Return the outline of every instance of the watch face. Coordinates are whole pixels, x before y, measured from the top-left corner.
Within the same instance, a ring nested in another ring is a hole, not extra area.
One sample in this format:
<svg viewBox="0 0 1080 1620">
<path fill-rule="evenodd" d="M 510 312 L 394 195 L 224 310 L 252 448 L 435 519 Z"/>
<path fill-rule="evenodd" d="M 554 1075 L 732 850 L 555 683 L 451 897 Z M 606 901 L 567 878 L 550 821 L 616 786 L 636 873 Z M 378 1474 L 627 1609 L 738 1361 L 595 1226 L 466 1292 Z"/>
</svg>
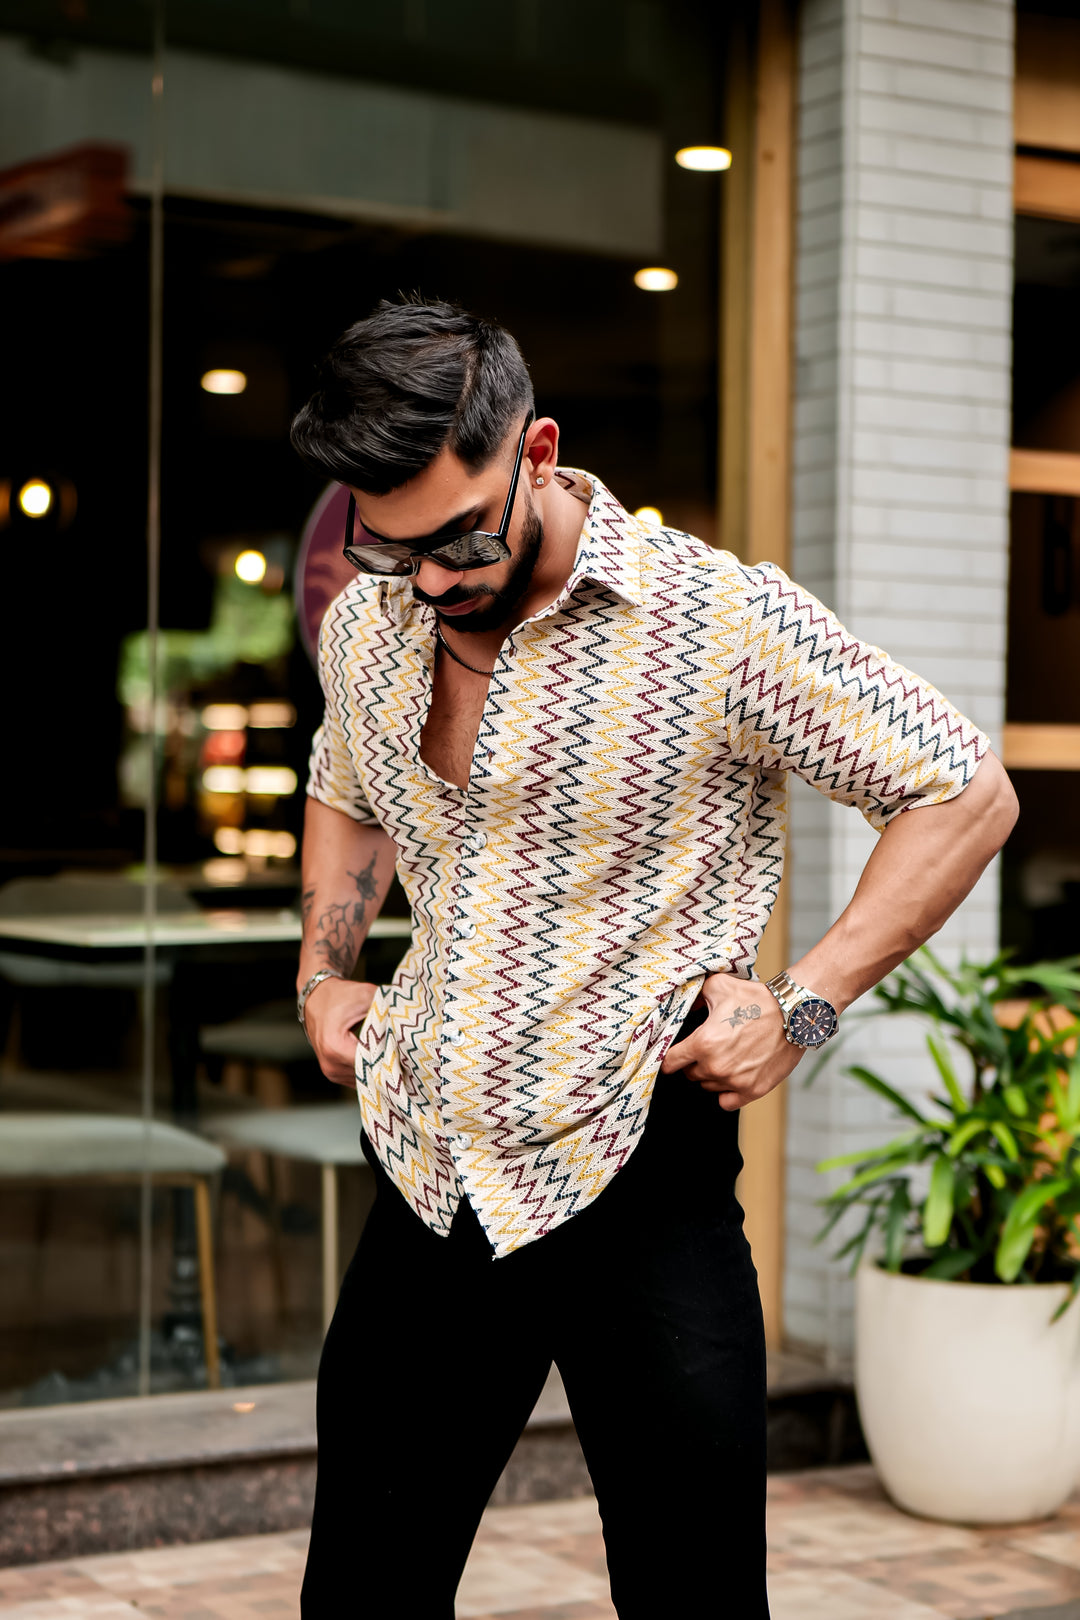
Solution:
<svg viewBox="0 0 1080 1620">
<path fill-rule="evenodd" d="M 789 1037 L 796 1044 L 806 1048 L 820 1047 L 836 1032 L 839 1017 L 832 1005 L 825 998 L 811 997 L 800 1003 L 791 1014 L 788 1026 Z"/>
</svg>

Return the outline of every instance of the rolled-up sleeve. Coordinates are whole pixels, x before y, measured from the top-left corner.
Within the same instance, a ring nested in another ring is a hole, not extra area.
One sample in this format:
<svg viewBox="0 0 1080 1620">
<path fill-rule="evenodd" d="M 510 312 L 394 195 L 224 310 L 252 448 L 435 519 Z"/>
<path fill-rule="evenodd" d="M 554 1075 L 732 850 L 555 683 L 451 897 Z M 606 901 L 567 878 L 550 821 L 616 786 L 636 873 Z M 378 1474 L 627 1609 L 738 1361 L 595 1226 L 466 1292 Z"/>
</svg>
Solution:
<svg viewBox="0 0 1080 1620">
<path fill-rule="evenodd" d="M 323 621 L 320 633 L 318 673 L 325 700 L 324 718 L 313 738 L 306 792 L 309 796 L 363 824 L 378 825 L 378 819 L 372 810 L 357 772 L 355 760 L 349 743 L 350 725 L 347 686 L 344 675 L 345 644 L 332 605 Z"/>
<path fill-rule="evenodd" d="M 904 810 L 948 801 L 964 789 L 990 746 L 989 739 L 951 705 L 937 689 L 890 658 L 884 651 L 853 636 L 826 607 L 770 563 L 745 570 L 747 589 L 729 631 L 726 722 L 728 740 L 735 755 L 768 770 L 793 771 L 830 798 L 856 808 L 879 831 Z"/>
</svg>

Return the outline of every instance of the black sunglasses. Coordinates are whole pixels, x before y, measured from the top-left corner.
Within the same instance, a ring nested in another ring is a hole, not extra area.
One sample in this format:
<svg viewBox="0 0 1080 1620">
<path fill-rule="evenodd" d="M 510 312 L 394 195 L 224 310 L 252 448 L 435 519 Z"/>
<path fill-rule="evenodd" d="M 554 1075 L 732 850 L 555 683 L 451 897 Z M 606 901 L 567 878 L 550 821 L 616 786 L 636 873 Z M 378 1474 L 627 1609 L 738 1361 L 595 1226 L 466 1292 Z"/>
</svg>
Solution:
<svg viewBox="0 0 1080 1620">
<path fill-rule="evenodd" d="M 465 571 L 490 566 L 509 558 L 510 550 L 506 540 L 523 457 L 525 438 L 534 414 L 530 411 L 522 429 L 512 476 L 500 525 L 495 533 L 475 529 L 455 534 L 444 534 L 413 540 L 390 540 L 367 529 L 356 520 L 355 498 L 350 494 L 343 550 L 344 558 L 360 572 L 376 575 L 408 576 L 414 574 L 423 560 L 430 560 L 449 571 Z M 365 537 L 364 544 L 353 544 L 358 530 Z"/>
</svg>

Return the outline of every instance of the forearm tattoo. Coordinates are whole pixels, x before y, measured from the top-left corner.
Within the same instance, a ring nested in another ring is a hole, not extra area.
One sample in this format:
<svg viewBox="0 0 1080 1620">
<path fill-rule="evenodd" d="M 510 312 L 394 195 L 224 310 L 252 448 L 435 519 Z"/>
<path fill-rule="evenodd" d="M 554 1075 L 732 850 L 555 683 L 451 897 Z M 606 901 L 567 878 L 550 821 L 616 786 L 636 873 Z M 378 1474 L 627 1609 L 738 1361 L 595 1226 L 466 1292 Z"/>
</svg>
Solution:
<svg viewBox="0 0 1080 1620">
<path fill-rule="evenodd" d="M 738 1006 L 729 1018 L 724 1019 L 731 1027 L 736 1028 L 745 1022 L 757 1019 L 761 1016 L 761 1007 L 757 1004 L 752 1004 L 747 1007 Z"/>
<path fill-rule="evenodd" d="M 361 943 L 367 903 L 375 897 L 377 888 L 374 872 L 376 858 L 374 854 L 366 868 L 358 872 L 347 872 L 346 876 L 353 880 L 357 897 L 331 902 L 320 912 L 315 923 L 314 952 L 324 960 L 326 966 L 348 978 L 355 967 Z M 314 909 L 315 889 L 310 889 L 303 895 L 302 904 L 305 923 Z"/>
</svg>

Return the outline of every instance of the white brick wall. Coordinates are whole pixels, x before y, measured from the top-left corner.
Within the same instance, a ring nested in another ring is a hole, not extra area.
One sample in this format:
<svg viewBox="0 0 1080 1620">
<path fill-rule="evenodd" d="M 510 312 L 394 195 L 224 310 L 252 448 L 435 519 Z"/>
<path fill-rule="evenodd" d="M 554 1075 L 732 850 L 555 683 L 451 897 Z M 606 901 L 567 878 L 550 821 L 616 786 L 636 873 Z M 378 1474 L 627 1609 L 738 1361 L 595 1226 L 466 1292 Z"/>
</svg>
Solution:
<svg viewBox="0 0 1080 1620">
<path fill-rule="evenodd" d="M 826 600 L 851 628 L 926 676 L 994 736 L 1003 716 L 1010 360 L 1013 6 L 1010 0 L 803 0 L 801 30 L 792 573 Z M 797 1076 L 789 1094 L 786 1324 L 789 1335 L 841 1357 L 850 1349 L 851 1291 L 846 1277 L 813 1242 L 825 1182 L 812 1168 L 820 1158 L 878 1141 L 889 1116 L 840 1074 L 835 1060 L 808 1091 Z M 814 943 L 847 901 L 875 838 L 860 820 L 795 782 L 791 795 L 792 958 Z M 917 1034 L 896 1024 L 862 1028 L 839 1055 L 841 1064 L 861 1060 L 917 1093 L 930 1083 Z M 989 874 L 936 942 L 948 953 L 992 951 L 997 937 L 997 875 Z"/>
</svg>

